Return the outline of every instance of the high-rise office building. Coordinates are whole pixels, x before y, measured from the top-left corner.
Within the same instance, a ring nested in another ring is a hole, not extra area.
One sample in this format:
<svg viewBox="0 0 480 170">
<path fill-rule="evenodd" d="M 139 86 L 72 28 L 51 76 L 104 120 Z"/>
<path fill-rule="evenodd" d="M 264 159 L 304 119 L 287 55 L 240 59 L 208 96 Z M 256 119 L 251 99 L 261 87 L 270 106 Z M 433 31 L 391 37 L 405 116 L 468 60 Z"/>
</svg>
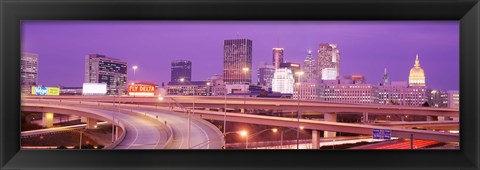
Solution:
<svg viewBox="0 0 480 170">
<path fill-rule="evenodd" d="M 418 53 L 416 56 L 414 67 L 411 68 L 409 76 L 409 86 L 426 86 L 425 76 L 424 71 L 421 67 L 419 62 Z"/>
<path fill-rule="evenodd" d="M 354 103 L 379 103 L 378 92 L 378 87 L 370 84 L 355 84 L 350 80 L 346 81 L 336 80 L 325 80 L 321 82 L 323 83 L 318 84 L 320 89 L 319 96 L 320 100 L 329 101 L 339 102 Z"/>
<path fill-rule="evenodd" d="M 301 81 L 312 81 L 317 79 L 318 78 L 317 73 L 317 69 L 316 65 L 315 60 L 310 50 L 309 50 L 306 58 L 304 61 L 303 69 L 304 75 L 303 74 L 304 79 Z"/>
<path fill-rule="evenodd" d="M 250 84 L 252 78 L 251 74 L 252 70 L 252 40 L 246 39 L 234 39 L 230 40 L 224 40 L 224 63 L 223 72 L 224 82 L 227 84 Z"/>
<path fill-rule="evenodd" d="M 295 80 L 295 84 L 296 83 L 300 82 L 300 76 L 304 76 L 299 74 L 297 74 L 301 72 L 301 65 L 297 63 L 287 62 L 280 64 L 280 68 L 287 68 L 291 70 Z"/>
<path fill-rule="evenodd" d="M 274 66 L 270 65 L 267 65 L 266 62 L 264 62 L 259 66 L 258 71 L 258 76 L 257 74 L 258 81 L 258 85 L 271 89 L 272 87 L 272 81 L 275 71 L 275 70 Z"/>
<path fill-rule="evenodd" d="M 364 75 L 356 74 L 352 75 L 343 76 L 343 79 L 340 80 L 346 81 L 344 80 L 348 81 L 353 84 L 366 84 L 366 79 Z"/>
<path fill-rule="evenodd" d="M 192 67 L 192 62 L 187 60 L 176 60 L 171 62 L 171 82 L 180 82 L 182 78 L 183 80 L 189 82 L 191 81 Z"/>
<path fill-rule="evenodd" d="M 127 62 L 122 61 L 118 59 L 105 56 L 106 55 L 95 54 L 85 55 L 85 78 L 84 83 L 103 83 L 107 84 L 107 94 L 127 94 Z"/>
<path fill-rule="evenodd" d="M 428 89 L 424 86 L 408 86 L 408 83 L 405 81 L 394 81 L 387 84 L 382 84 L 378 87 L 379 89 L 379 103 L 382 104 L 402 105 L 409 106 L 420 106 L 424 104 L 428 99 Z"/>
<path fill-rule="evenodd" d="M 319 47 L 317 59 L 317 69 L 318 75 L 320 80 L 334 80 L 330 77 L 339 76 L 340 74 L 340 64 L 339 66 L 340 60 L 340 54 L 336 44 L 331 44 L 321 43 Z M 329 77 L 324 77 L 327 76 Z"/>
<path fill-rule="evenodd" d="M 287 93 L 292 94 L 293 92 L 294 81 L 294 77 L 292 72 L 291 69 L 287 68 L 280 68 L 275 70 L 274 77 L 272 81 L 272 91 L 277 92 L 283 93 Z"/>
<path fill-rule="evenodd" d="M 294 99 L 298 99 L 300 97 L 301 100 L 318 100 L 320 96 L 320 93 L 322 89 L 319 88 L 323 86 L 320 86 L 316 83 L 312 81 L 308 81 L 308 82 L 297 83 L 294 85 L 294 89 L 292 98 Z"/>
<path fill-rule="evenodd" d="M 280 64 L 284 62 L 283 58 L 284 50 L 283 48 L 273 48 L 272 51 L 272 62 L 275 69 L 276 69 L 280 68 Z"/>
<path fill-rule="evenodd" d="M 450 108 L 459 108 L 459 105 L 460 95 L 458 90 L 449 90 L 448 92 L 447 90 L 448 105 L 446 105 Z"/>
<path fill-rule="evenodd" d="M 448 103 L 448 96 L 446 92 L 441 90 L 430 89 L 432 90 L 428 90 L 427 95 L 427 100 L 431 107 L 447 107 Z"/>
<path fill-rule="evenodd" d="M 21 89 L 22 93 L 26 94 L 30 94 L 31 88 L 31 86 L 37 85 L 38 81 L 38 54 L 30 53 L 23 53 L 21 54 L 20 67 Z"/>
</svg>

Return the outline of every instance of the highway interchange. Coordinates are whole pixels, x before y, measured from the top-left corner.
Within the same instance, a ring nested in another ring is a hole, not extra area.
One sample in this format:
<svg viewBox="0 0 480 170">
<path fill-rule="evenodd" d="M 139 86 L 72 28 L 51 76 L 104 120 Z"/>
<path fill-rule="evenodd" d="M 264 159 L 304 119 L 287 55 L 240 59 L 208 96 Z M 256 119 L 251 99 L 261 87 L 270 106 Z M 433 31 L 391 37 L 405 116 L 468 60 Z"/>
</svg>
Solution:
<svg viewBox="0 0 480 170">
<path fill-rule="evenodd" d="M 180 108 L 179 105 L 191 106 L 191 97 L 177 97 L 164 101 L 160 101 L 156 98 L 139 98 L 123 97 L 115 99 L 111 97 L 50 97 L 46 98 L 30 97 L 22 100 L 22 110 L 29 111 L 57 111 L 57 113 L 69 114 L 88 113 L 82 116 L 92 117 L 102 121 L 111 122 L 113 114 L 123 125 L 127 133 L 123 136 L 122 141 L 116 144 L 115 149 L 218 149 L 222 147 L 224 138 L 219 129 L 203 119 L 223 120 L 227 114 L 227 121 L 259 124 L 288 127 L 298 127 L 300 122 L 305 128 L 315 130 L 327 130 L 368 135 L 373 128 L 381 128 L 389 125 L 363 125 L 344 123 L 308 120 L 303 119 L 299 122 L 295 119 L 278 117 L 233 113 L 224 113 L 220 110 L 216 111 L 204 110 L 196 110 L 191 122 L 190 147 L 186 144 L 188 131 L 187 129 L 188 123 L 186 114 L 181 112 L 192 108 L 186 107 Z M 458 110 L 450 109 L 399 107 L 388 106 L 381 108 L 377 105 L 363 105 L 339 103 L 340 106 L 348 109 L 373 110 L 382 114 L 385 110 L 400 114 L 397 110 L 402 110 L 406 113 L 411 114 L 419 113 L 421 115 L 429 115 L 458 117 Z M 387 127 L 392 130 L 392 135 L 398 137 L 407 137 L 413 134 L 420 139 L 435 140 L 450 142 L 459 142 L 458 134 L 420 130 L 416 130 L 393 127 Z M 288 109 L 296 103 L 291 100 L 287 101 L 283 100 L 267 100 L 263 103 L 259 103 L 256 99 L 249 99 L 247 107 L 254 107 L 271 106 L 273 102 L 276 108 L 280 104 Z M 197 107 L 204 107 L 221 108 L 221 98 L 205 98 L 196 101 Z M 302 107 L 310 108 L 316 107 L 328 110 L 338 110 L 334 103 L 320 103 L 303 101 Z M 241 106 L 244 102 L 237 98 L 228 100 L 229 107 Z M 65 110 L 54 110 L 61 108 Z"/>
</svg>

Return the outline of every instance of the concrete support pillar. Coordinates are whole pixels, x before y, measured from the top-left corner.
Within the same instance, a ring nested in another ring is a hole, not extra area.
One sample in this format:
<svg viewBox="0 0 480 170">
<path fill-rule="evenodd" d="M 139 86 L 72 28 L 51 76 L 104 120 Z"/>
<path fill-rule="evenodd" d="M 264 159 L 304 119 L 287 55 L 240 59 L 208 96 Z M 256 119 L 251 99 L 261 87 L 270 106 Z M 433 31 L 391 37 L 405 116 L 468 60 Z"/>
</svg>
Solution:
<svg viewBox="0 0 480 170">
<path fill-rule="evenodd" d="M 241 111 L 241 113 L 245 113 L 245 109 L 243 108 L 239 111 Z"/>
<path fill-rule="evenodd" d="M 25 119 L 26 123 L 31 123 L 32 119 L 33 119 L 33 115 L 31 114 L 30 114 L 26 116 Z"/>
<path fill-rule="evenodd" d="M 363 113 L 363 118 L 362 122 L 365 123 L 369 123 L 369 120 L 368 113 L 366 112 Z"/>
<path fill-rule="evenodd" d="M 47 128 L 53 127 L 53 125 L 54 113 L 50 112 L 45 112 L 47 113 L 43 113 L 42 116 L 42 125 Z"/>
<path fill-rule="evenodd" d="M 210 111 L 210 108 L 206 108 L 203 110 L 207 111 Z"/>
<path fill-rule="evenodd" d="M 336 122 L 337 120 L 337 114 L 335 113 L 325 113 L 324 116 L 324 120 L 327 121 L 332 122 Z M 325 138 L 332 137 L 336 137 L 336 132 L 334 132 L 324 131 L 324 136 Z"/>
<path fill-rule="evenodd" d="M 81 116 L 80 120 L 81 118 L 81 123 L 87 123 L 87 119 L 89 118 Z"/>
<path fill-rule="evenodd" d="M 405 116 L 404 115 L 401 115 L 401 120 L 403 123 Z"/>
<path fill-rule="evenodd" d="M 320 147 L 319 142 L 320 144 L 320 135 L 317 130 L 312 130 L 312 149 L 319 149 Z"/>
<path fill-rule="evenodd" d="M 446 121 L 451 120 L 451 118 L 447 116 L 438 116 L 438 121 Z"/>
<path fill-rule="evenodd" d="M 427 118 L 427 121 L 434 121 L 435 120 L 435 116 L 427 116 L 426 120 Z"/>
<path fill-rule="evenodd" d="M 95 129 L 95 125 L 96 126 L 98 121 L 95 119 L 91 118 L 87 118 L 86 127 L 86 129 Z"/>
<path fill-rule="evenodd" d="M 115 126 L 115 142 L 119 137 L 120 133 L 119 132 L 119 127 L 117 126 Z"/>
</svg>

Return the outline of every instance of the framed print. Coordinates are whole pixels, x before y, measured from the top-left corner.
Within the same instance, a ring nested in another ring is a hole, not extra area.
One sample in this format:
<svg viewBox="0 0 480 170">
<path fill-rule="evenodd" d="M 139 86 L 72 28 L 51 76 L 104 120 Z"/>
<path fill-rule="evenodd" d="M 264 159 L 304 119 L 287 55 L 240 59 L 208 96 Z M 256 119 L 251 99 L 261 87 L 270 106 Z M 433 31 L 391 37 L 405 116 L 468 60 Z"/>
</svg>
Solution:
<svg viewBox="0 0 480 170">
<path fill-rule="evenodd" d="M 479 10 L 478 1 L 471 0 L 457 1 L 310 1 L 109 1 L 105 0 L 83 1 L 1 1 L 1 64 L 0 109 L 1 169 L 95 169 L 102 168 L 125 169 L 213 169 L 478 169 L 478 74 Z"/>
</svg>

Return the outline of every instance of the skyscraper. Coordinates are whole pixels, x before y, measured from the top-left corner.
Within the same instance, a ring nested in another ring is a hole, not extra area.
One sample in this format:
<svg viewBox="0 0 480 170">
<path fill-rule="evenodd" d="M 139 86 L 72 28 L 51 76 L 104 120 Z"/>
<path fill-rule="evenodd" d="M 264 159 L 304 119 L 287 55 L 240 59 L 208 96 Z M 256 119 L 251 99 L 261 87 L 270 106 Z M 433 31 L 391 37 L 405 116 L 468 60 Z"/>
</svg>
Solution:
<svg viewBox="0 0 480 170">
<path fill-rule="evenodd" d="M 388 84 L 388 78 L 389 80 L 387 72 L 387 68 L 384 68 L 383 80 L 383 84 Z"/>
<path fill-rule="evenodd" d="M 440 90 L 432 89 L 427 89 L 427 100 L 431 107 L 447 107 L 448 105 L 448 93 L 444 91 Z"/>
<path fill-rule="evenodd" d="M 84 83 L 103 83 L 107 84 L 107 94 L 127 94 L 127 62 L 125 62 L 115 58 L 106 57 L 105 55 L 95 54 L 85 55 L 85 78 Z"/>
<path fill-rule="evenodd" d="M 339 102 L 356 103 L 379 103 L 378 92 L 378 87 L 370 84 L 356 84 L 352 81 L 326 80 L 319 84 L 320 91 L 319 98 L 320 100 L 329 101 Z"/>
<path fill-rule="evenodd" d="M 301 75 L 296 73 L 302 72 L 301 71 L 301 67 L 299 63 L 285 62 L 280 64 L 280 68 L 286 68 L 290 69 L 294 77 L 295 83 L 301 82 L 300 81 L 300 77 Z"/>
<path fill-rule="evenodd" d="M 22 53 L 21 56 L 20 66 L 21 88 L 22 93 L 26 94 L 30 94 L 31 88 L 31 86 L 36 85 L 38 81 L 38 54 L 28 53 Z"/>
<path fill-rule="evenodd" d="M 293 93 L 294 79 L 291 69 L 287 68 L 280 68 L 275 70 L 274 77 L 272 81 L 272 91 L 277 92 L 283 93 L 287 93 L 291 94 Z"/>
<path fill-rule="evenodd" d="M 408 82 L 404 81 L 393 81 L 387 84 L 384 84 L 378 87 L 379 93 L 379 103 L 382 104 L 402 105 L 411 106 L 421 106 L 424 102 L 428 101 L 428 89 L 424 86 L 408 86 Z"/>
<path fill-rule="evenodd" d="M 319 79 L 323 80 L 327 80 L 331 79 L 331 77 L 340 75 L 340 67 L 339 63 L 340 58 L 340 54 L 336 44 L 333 44 L 321 43 L 318 51 L 317 62 L 317 70 L 319 78 Z M 330 79 L 325 79 L 324 75 L 328 75 Z"/>
<path fill-rule="evenodd" d="M 460 98 L 459 94 L 460 95 L 458 90 L 449 90 L 448 92 L 447 90 L 448 105 L 446 105 L 450 108 L 459 108 L 459 102 Z"/>
<path fill-rule="evenodd" d="M 272 51 L 272 61 L 274 62 L 272 62 L 275 69 L 276 69 L 280 68 L 280 64 L 284 62 L 283 57 L 284 49 L 282 48 L 273 48 Z"/>
<path fill-rule="evenodd" d="M 418 55 L 417 53 L 416 57 L 414 67 L 411 68 L 409 76 L 409 86 L 426 86 L 425 76 L 424 71 L 420 66 Z"/>
<path fill-rule="evenodd" d="M 250 84 L 252 78 L 251 74 L 252 70 L 252 40 L 246 39 L 234 39 L 230 40 L 224 40 L 224 65 L 223 72 L 224 82 L 227 84 L 246 84 L 246 83 Z"/>
<path fill-rule="evenodd" d="M 171 82 L 180 82 L 180 79 L 184 78 L 184 81 L 191 82 L 191 78 L 192 62 L 187 60 L 176 60 L 171 62 Z"/>
<path fill-rule="evenodd" d="M 258 81 L 258 85 L 263 86 L 268 88 L 272 88 L 272 81 L 275 71 L 275 70 L 274 66 L 270 65 L 267 65 L 266 62 L 263 62 L 258 69 L 258 76 L 257 74 Z"/>
<path fill-rule="evenodd" d="M 301 81 L 305 80 L 306 81 L 316 80 L 318 78 L 317 74 L 317 70 L 315 61 L 312 54 L 310 50 L 309 50 L 306 58 L 304 61 L 303 69 L 304 75 L 304 79 Z"/>
</svg>

